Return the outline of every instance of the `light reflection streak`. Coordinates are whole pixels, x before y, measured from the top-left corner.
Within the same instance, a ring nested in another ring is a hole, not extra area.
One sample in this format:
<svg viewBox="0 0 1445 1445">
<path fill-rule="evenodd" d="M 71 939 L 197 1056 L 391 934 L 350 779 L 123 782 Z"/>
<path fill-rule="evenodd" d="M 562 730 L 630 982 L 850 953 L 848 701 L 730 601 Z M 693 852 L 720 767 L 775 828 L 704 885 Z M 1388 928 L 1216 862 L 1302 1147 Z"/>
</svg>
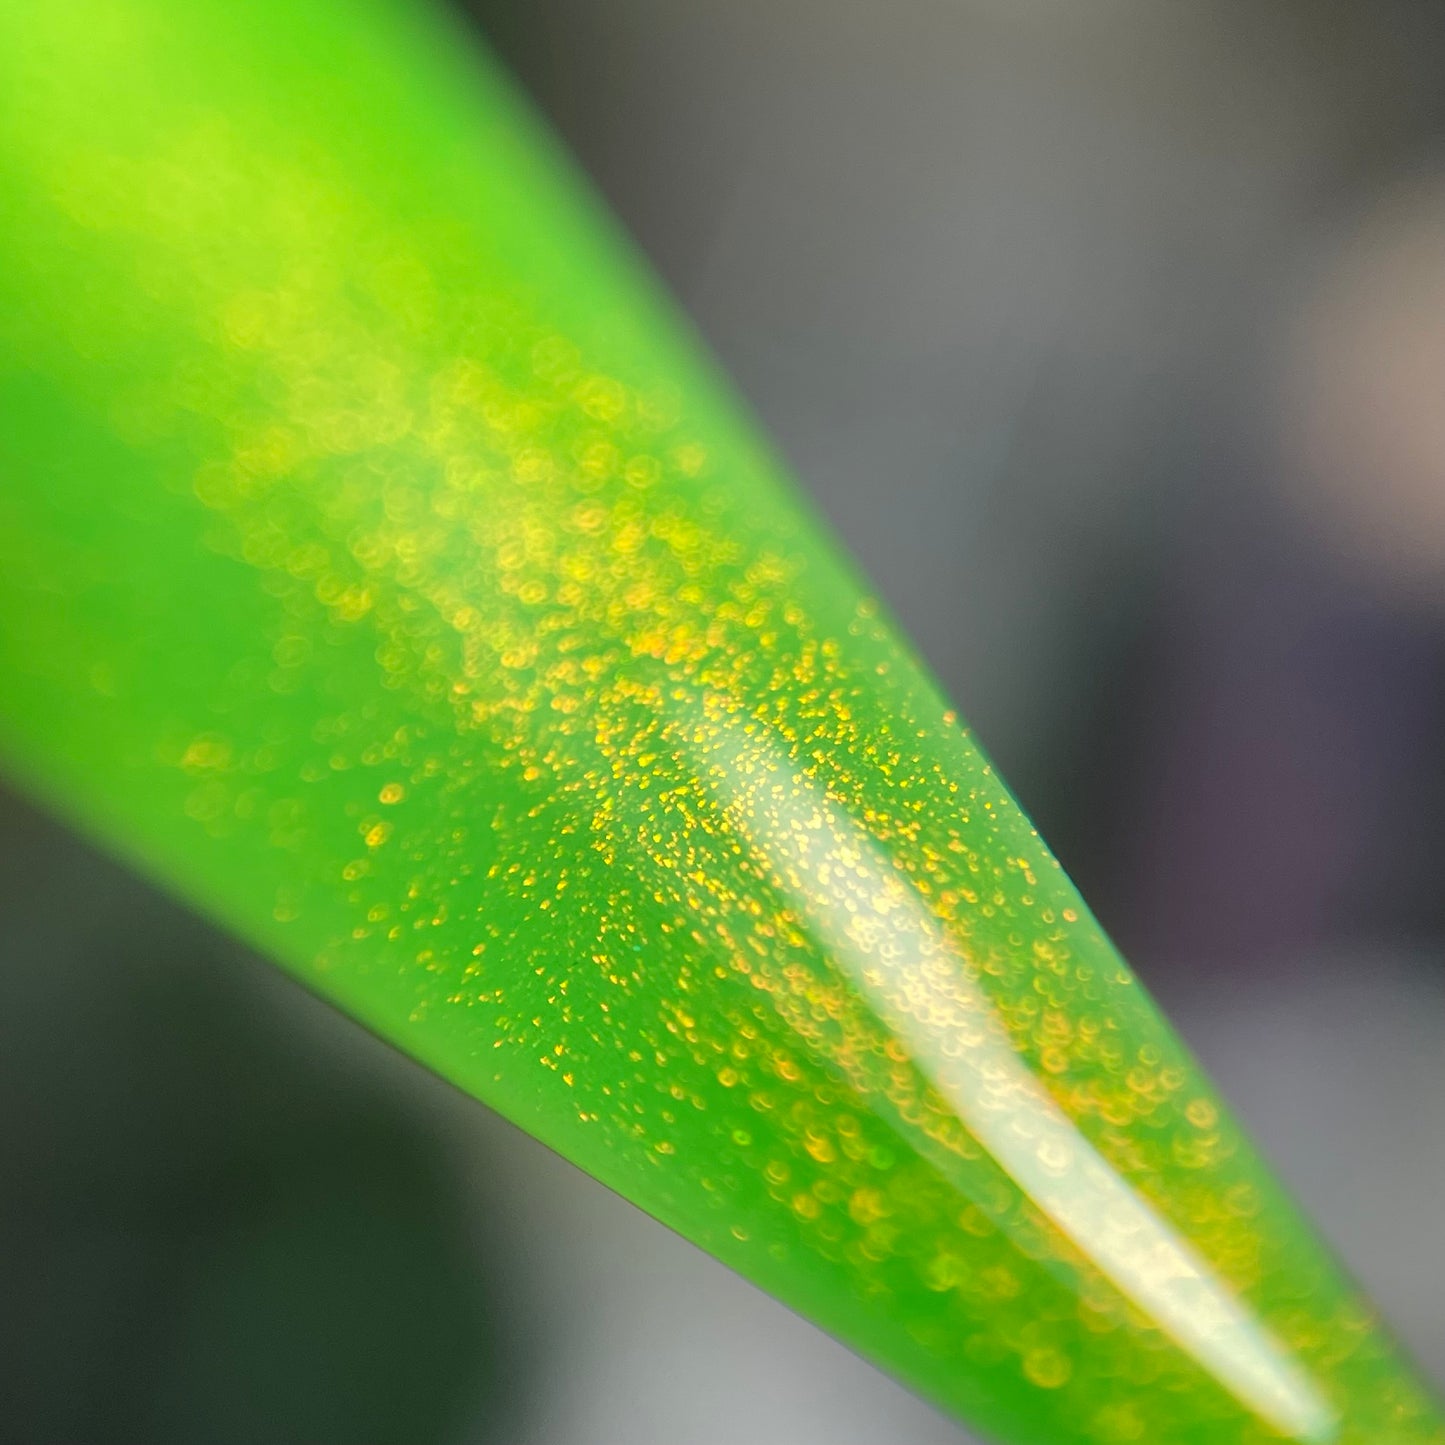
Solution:
<svg viewBox="0 0 1445 1445">
<path fill-rule="evenodd" d="M 992 1004 L 970 976 L 959 948 L 882 848 L 816 781 L 803 774 L 761 726 L 714 714 L 701 733 L 709 739 L 706 772 L 733 827 L 746 839 L 839 967 L 851 975 L 885 1025 L 906 1043 L 915 1062 L 970 1132 L 1064 1235 L 1127 1297 L 1257 1417 L 1288 1438 L 1325 1445 L 1339 1434 L 1339 1416 L 1309 1377 L 1191 1245 L 1136 1193 L 1080 1132 L 1014 1050 Z"/>
</svg>

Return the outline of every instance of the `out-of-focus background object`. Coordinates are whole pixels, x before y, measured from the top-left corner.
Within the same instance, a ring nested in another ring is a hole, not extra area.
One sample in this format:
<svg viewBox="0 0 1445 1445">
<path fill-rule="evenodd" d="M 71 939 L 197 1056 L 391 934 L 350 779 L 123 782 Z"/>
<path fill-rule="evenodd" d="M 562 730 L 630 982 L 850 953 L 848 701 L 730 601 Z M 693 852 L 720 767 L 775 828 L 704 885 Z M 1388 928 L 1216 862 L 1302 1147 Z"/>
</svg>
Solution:
<svg viewBox="0 0 1445 1445">
<path fill-rule="evenodd" d="M 1438 1248 L 1438 1200 L 1445 1191 L 1445 747 L 1445 40 L 1445 9 L 1427 0 L 1211 0 L 1165 8 L 1135 0 L 531 0 L 475 0 L 471 9 L 650 255 L 976 729 L 1068 868 L 1290 1184 L 1435 1378 L 1445 1380 L 1445 1251 Z M 866 1445 L 965 1439 L 931 1411 L 739 1280 L 346 1022 L 8 796 L 0 809 L 0 1441 L 506 1442 L 510 1445 Z"/>
</svg>

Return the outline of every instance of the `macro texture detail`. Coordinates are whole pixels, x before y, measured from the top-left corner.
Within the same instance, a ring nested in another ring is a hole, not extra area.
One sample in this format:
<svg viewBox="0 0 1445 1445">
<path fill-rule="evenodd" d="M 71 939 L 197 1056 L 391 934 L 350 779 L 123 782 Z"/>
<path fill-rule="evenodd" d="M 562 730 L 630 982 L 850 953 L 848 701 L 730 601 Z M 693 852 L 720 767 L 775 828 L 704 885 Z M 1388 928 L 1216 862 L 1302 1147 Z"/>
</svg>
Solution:
<svg viewBox="0 0 1445 1445">
<path fill-rule="evenodd" d="M 1445 1433 L 1382 1330 L 1296 1216 L 953 713 L 811 517 L 648 278 L 504 79 L 430 13 L 379 3 L 80 0 L 7 8 L 0 23 L 0 729 L 8 762 L 39 793 L 382 1034 L 968 1421 L 1008 1442 L 1327 1442 L 1416 1445 Z"/>
</svg>

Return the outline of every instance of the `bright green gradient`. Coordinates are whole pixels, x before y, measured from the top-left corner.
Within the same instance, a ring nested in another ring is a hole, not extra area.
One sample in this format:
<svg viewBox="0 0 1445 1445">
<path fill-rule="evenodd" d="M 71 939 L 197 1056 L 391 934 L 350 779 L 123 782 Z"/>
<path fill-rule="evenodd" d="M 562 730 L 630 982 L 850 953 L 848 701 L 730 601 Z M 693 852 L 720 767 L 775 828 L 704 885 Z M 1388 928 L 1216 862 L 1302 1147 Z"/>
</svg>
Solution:
<svg viewBox="0 0 1445 1445">
<path fill-rule="evenodd" d="M 936 690 L 845 568 L 638 265 L 503 81 L 439 18 L 377 0 L 10 0 L 0 18 L 0 741 L 34 789 L 372 1027 L 971 1423 L 1011 1442 L 1445 1442 L 1445 1433 L 1384 1336 L 1297 1219 Z"/>
</svg>

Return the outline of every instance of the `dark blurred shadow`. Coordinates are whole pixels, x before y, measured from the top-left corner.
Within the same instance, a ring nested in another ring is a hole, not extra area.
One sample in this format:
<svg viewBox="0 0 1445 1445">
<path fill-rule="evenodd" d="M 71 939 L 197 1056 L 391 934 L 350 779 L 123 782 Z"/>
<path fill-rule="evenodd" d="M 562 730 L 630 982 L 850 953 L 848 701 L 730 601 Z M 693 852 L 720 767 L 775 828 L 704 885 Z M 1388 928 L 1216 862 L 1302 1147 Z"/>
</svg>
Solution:
<svg viewBox="0 0 1445 1445">
<path fill-rule="evenodd" d="M 0 796 L 0 1144 L 6 1162 L 0 1185 L 0 1438 L 21 1445 L 121 1442 L 354 1443 L 447 1441 L 481 1416 L 500 1385 L 497 1332 L 488 1307 L 488 1272 L 474 1245 L 468 1217 L 476 1207 L 427 1122 L 383 1092 L 386 1074 L 346 1066 L 256 984 L 260 965 L 6 794 Z"/>
</svg>

